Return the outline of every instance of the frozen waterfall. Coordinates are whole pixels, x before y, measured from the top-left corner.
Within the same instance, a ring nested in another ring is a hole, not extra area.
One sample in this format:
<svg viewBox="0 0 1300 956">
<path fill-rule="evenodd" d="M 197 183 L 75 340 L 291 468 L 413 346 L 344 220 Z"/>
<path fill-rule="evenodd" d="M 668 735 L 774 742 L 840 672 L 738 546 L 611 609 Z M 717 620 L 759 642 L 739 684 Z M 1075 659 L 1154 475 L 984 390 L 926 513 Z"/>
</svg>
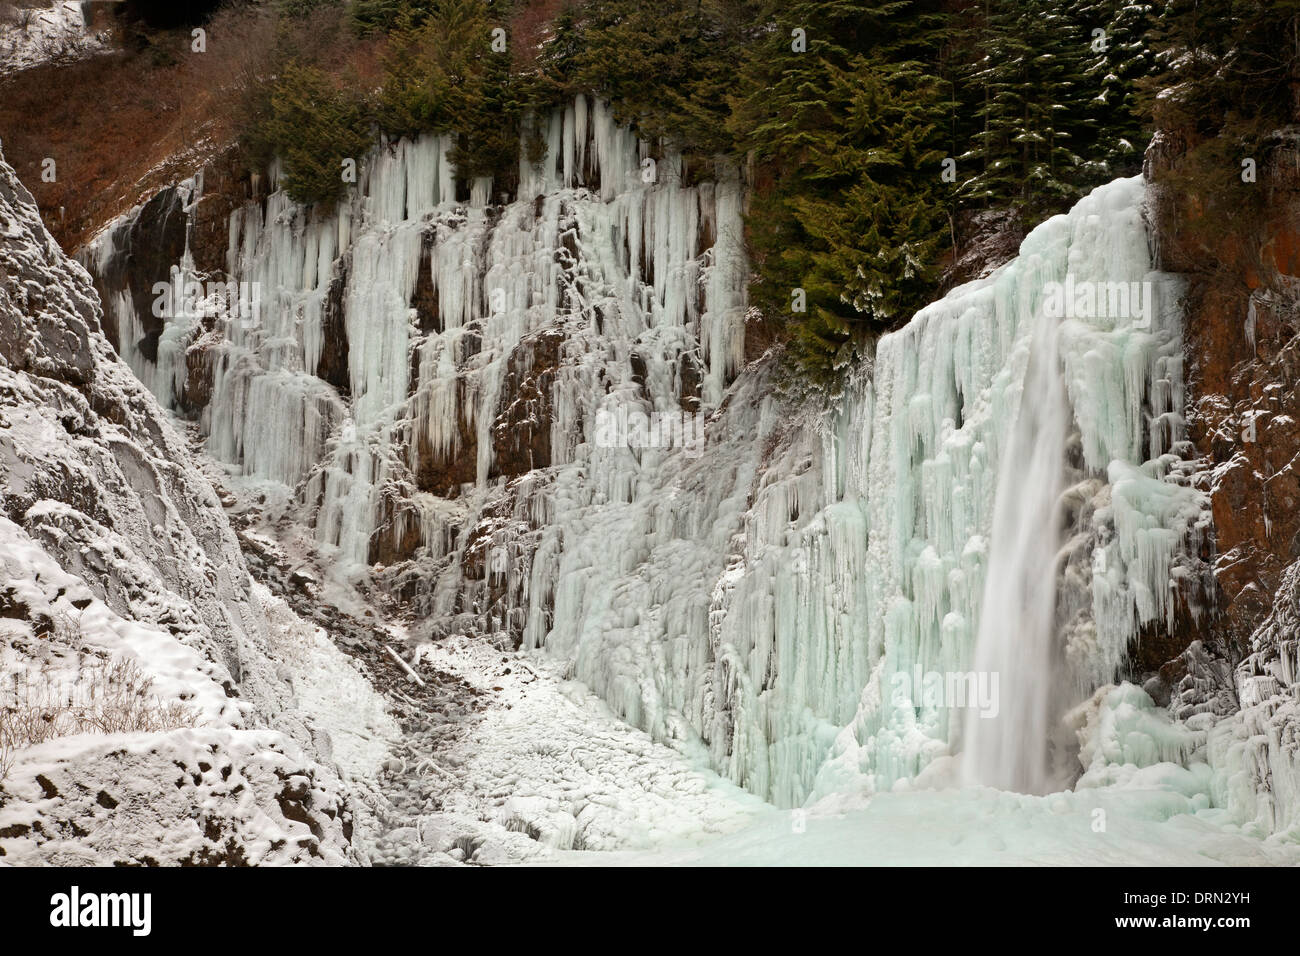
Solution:
<svg viewBox="0 0 1300 956">
<path fill-rule="evenodd" d="M 923 309 L 909 325 L 879 341 L 873 368 L 850 389 L 837 413 L 824 418 L 786 408 L 772 396 L 761 364 L 739 380 L 710 432 L 704 459 L 590 457 L 584 474 L 561 473 L 532 563 L 530 591 L 554 596 L 554 606 L 531 605 L 525 643 L 574 661 L 575 676 L 597 689 L 624 718 L 700 753 L 736 781 L 784 806 L 818 795 L 889 788 L 957 750 L 968 721 L 1007 726 L 995 713 L 1032 714 L 1032 725 L 1008 732 L 1008 766 L 1035 767 L 1024 789 L 1046 788 L 1048 738 L 1070 737 L 1049 719 L 1116 676 L 1138 627 L 1171 614 L 1170 570 L 1202 515 L 1202 496 L 1180 483 L 1181 351 L 1178 280 L 1153 271 L 1142 216 L 1143 184 L 1137 179 L 1114 182 L 1032 232 L 1015 262 Z M 1019 629 L 982 624 L 986 585 L 1004 613 L 1033 614 Z M 1054 286 L 1076 288 L 1094 292 L 1046 323 Z M 976 663 L 982 625 L 992 664 Z M 1109 310 L 1122 285 L 1132 303 Z M 582 490 L 594 484 L 612 491 L 597 499 Z"/>
<path fill-rule="evenodd" d="M 966 749 L 976 780 L 1035 792 L 1061 783 L 1061 712 L 1117 676 L 1137 629 L 1173 614 L 1170 579 L 1203 514 L 1203 499 L 1182 481 L 1182 345 L 1176 279 L 1151 270 L 1140 178 L 1112 182 L 1030 233 L 1014 262 L 945 296 L 884 338 L 832 413 L 786 407 L 773 388 L 771 359 L 746 362 L 742 175 L 724 161 L 702 174 L 617 126 L 605 105 L 582 98 L 540 121 L 549 152 L 540 166 L 523 165 L 515 200 L 493 206 L 490 183 L 455 184 L 443 138 L 388 144 L 371 157 L 354 197 L 328 216 L 295 207 L 280 191 L 230 217 L 229 277 L 261 288 L 261 322 L 219 335 L 191 324 L 162 334 L 156 360 L 130 359 L 156 392 L 175 398 L 200 345 L 213 378 L 201 425 L 210 453 L 246 479 L 293 488 L 297 521 L 333 560 L 333 573 L 393 588 L 425 637 L 469 632 L 561 659 L 620 716 L 781 806 L 836 792 L 885 790 Z M 692 415 L 705 437 L 702 456 L 635 430 L 610 443 L 596 428 L 603 416 Z"/>
</svg>

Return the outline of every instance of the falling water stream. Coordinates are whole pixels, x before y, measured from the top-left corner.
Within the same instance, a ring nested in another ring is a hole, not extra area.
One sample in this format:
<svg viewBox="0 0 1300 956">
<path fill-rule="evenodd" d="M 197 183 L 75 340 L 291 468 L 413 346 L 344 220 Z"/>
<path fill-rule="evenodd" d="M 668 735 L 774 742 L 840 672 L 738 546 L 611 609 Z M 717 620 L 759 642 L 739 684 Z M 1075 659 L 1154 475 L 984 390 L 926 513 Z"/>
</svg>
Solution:
<svg viewBox="0 0 1300 956">
<path fill-rule="evenodd" d="M 1051 789 L 1047 744 L 1052 722 L 1057 555 L 1061 536 L 1060 501 L 1064 485 L 1065 438 L 1072 417 L 1059 359 L 1060 321 L 1040 314 L 1033 335 L 1019 414 L 999 472 L 988 566 L 974 664 L 977 674 L 988 675 L 989 686 L 997 688 L 996 713 L 970 709 L 966 721 L 963 775 L 968 782 L 1039 795 Z"/>
</svg>

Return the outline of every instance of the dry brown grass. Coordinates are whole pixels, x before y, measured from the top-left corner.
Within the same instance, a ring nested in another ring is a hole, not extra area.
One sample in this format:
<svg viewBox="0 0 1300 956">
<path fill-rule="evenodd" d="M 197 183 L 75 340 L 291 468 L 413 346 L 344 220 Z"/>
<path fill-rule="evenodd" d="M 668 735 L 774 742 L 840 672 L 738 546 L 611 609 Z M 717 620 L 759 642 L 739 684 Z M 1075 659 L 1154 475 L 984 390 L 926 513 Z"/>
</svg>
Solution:
<svg viewBox="0 0 1300 956">
<path fill-rule="evenodd" d="M 15 679 L 10 686 L 0 687 L 0 779 L 6 776 L 18 751 L 56 738 L 89 732 L 105 734 L 160 731 L 195 726 L 198 721 L 198 713 L 179 701 L 162 701 L 151 694 L 152 682 L 131 659 L 94 659 L 81 671 L 75 684 L 63 689 L 44 672 L 33 679 Z"/>
<path fill-rule="evenodd" d="M 561 11 L 572 5 L 571 0 L 529 0 L 529 2 L 519 5 L 510 21 L 511 52 L 516 70 L 525 71 L 533 66 L 541 49 L 541 45 L 551 28 L 551 22 Z"/>
<path fill-rule="evenodd" d="M 161 71 L 134 69 L 126 58 L 114 55 L 63 66 L 43 66 L 11 77 L 0 91 L 0 136 L 6 158 L 35 197 L 48 226 L 67 250 L 75 249 L 94 225 L 133 205 L 147 171 L 164 157 L 160 146 L 174 126 L 180 109 L 171 78 Z M 56 182 L 42 182 L 42 165 L 46 157 L 55 161 Z"/>
<path fill-rule="evenodd" d="M 35 197 L 47 226 L 67 252 L 75 252 L 105 225 L 167 185 L 188 177 L 234 145 L 255 103 L 254 92 L 289 56 L 319 65 L 340 83 L 375 91 L 382 81 L 386 36 L 358 37 L 346 24 L 346 6 L 325 7 L 303 20 L 278 21 L 270 5 L 234 4 L 218 12 L 207 26 L 207 52 L 192 53 L 189 29 L 132 35 L 133 49 L 72 62 L 44 65 L 0 80 L 0 142 L 5 157 Z M 568 0 L 533 0 L 520 8 L 511 24 L 514 56 L 525 61 L 532 57 L 552 18 Z M 56 161 L 57 181 L 42 181 L 42 162 L 48 158 Z"/>
</svg>

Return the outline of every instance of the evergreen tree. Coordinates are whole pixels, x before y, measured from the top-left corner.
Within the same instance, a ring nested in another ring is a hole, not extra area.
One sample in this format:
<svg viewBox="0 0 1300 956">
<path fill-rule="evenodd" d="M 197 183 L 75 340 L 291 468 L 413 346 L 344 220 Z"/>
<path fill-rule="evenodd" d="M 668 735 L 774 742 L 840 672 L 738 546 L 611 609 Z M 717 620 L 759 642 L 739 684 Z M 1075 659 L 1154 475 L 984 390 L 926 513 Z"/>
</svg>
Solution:
<svg viewBox="0 0 1300 956">
<path fill-rule="evenodd" d="M 759 274 L 750 300 L 766 314 L 789 316 L 792 356 L 801 376 L 833 385 L 844 367 L 868 348 L 871 336 L 907 319 L 932 293 L 947 234 L 946 187 L 941 178 L 950 93 L 927 64 L 937 59 L 942 18 L 925 5 L 906 2 L 860 3 L 834 0 L 773 5 L 764 41 L 754 47 L 740 77 L 745 95 L 733 98 L 732 127 L 742 146 L 765 168 L 749 216 L 749 242 Z"/>
<path fill-rule="evenodd" d="M 306 204 L 335 202 L 344 192 L 348 184 L 343 177 L 343 160 L 350 159 L 359 163 L 371 146 L 370 123 L 365 103 L 355 91 L 355 84 L 343 87 L 318 67 L 290 61 L 269 91 L 269 101 L 263 123 L 255 134 L 257 141 L 251 148 L 264 155 L 280 157 L 283 165 L 283 187 L 296 201 Z"/>
<path fill-rule="evenodd" d="M 1156 71 L 1155 52 L 1150 42 L 1156 18 L 1156 6 L 1149 0 L 1090 0 L 1081 5 L 1076 14 L 1089 48 L 1085 77 L 1093 94 L 1089 107 L 1097 140 L 1087 148 L 1089 178 L 1099 183 L 1138 170 L 1149 138 L 1140 104 L 1140 85 Z"/>
<path fill-rule="evenodd" d="M 884 330 L 905 321 L 930 298 L 936 285 L 938 261 L 946 246 L 948 217 L 940 172 L 945 153 L 941 146 L 945 107 L 936 80 L 912 65 L 875 65 L 856 60 L 849 70 L 835 72 L 831 96 L 847 105 L 841 135 L 808 148 L 809 178 L 846 176 L 851 184 L 831 195 L 793 196 L 792 205 L 806 233 L 815 241 L 807 275 L 813 312 L 796 327 L 796 357 L 821 369 L 839 372 L 857 356 L 866 333 Z"/>
<path fill-rule="evenodd" d="M 603 98 L 655 148 L 682 150 L 692 170 L 719 152 L 747 162 L 752 178 L 746 231 L 754 267 L 750 301 L 771 320 L 783 315 L 798 374 L 831 381 L 882 332 L 903 322 L 933 295 L 958 224 L 957 205 L 1016 208 L 1025 227 L 1064 208 L 1096 183 L 1137 170 L 1152 109 L 1209 137 L 1228 136 L 1237 152 L 1292 120 L 1300 97 L 1296 50 L 1300 0 L 912 0 L 576 0 L 525 7 L 517 0 L 350 0 L 350 21 L 382 51 L 383 77 L 374 96 L 374 122 L 386 135 L 456 134 L 452 158 L 462 182 L 489 174 L 504 191 L 512 189 L 522 135 L 530 161 L 544 157 L 546 142 L 524 119 L 565 104 L 578 92 Z M 266 90 L 251 104 L 246 145 L 254 163 L 280 155 L 296 196 L 318 200 L 336 195 L 340 186 L 327 160 L 367 139 L 365 104 L 333 64 L 303 57 L 293 70 L 271 66 Z M 333 5 L 333 0 L 277 0 L 277 10 L 304 29 L 300 12 Z M 491 32 L 515 24 L 529 49 L 493 50 Z M 943 178 L 947 158 L 955 159 L 956 184 Z"/>
<path fill-rule="evenodd" d="M 1169 0 L 1159 17 L 1155 32 L 1158 70 L 1144 86 L 1144 103 L 1163 125 L 1196 130 L 1203 135 L 1214 136 L 1227 124 L 1264 133 L 1300 119 L 1300 0 Z"/>
<path fill-rule="evenodd" d="M 647 140 L 661 140 L 677 149 L 710 154 L 728 151 L 734 145 L 726 127 L 728 110 L 727 93 L 735 88 L 735 67 L 752 28 L 754 5 L 750 0 L 665 0 L 651 5 L 639 0 L 604 0 L 582 4 L 573 25 L 580 40 L 571 64 L 574 84 L 582 90 L 610 100 L 617 118 L 634 126 Z"/>
<path fill-rule="evenodd" d="M 966 82 L 980 104 L 975 111 L 980 126 L 971 149 L 961 157 L 963 164 L 974 163 L 978 171 L 962 184 L 965 199 L 990 205 L 1010 201 L 1036 217 L 1081 194 L 1079 173 L 1086 160 L 1076 151 L 1092 139 L 1094 122 L 1086 76 L 1088 47 L 1085 35 L 1062 0 L 992 0 L 988 5 L 977 46 L 985 51 Z"/>
<path fill-rule="evenodd" d="M 437 0 L 351 0 L 350 5 L 351 18 L 360 33 L 386 32 L 403 24 L 419 23 L 432 9 Z"/>
<path fill-rule="evenodd" d="M 441 0 L 430 9 L 401 11 L 391 32 L 389 52 L 384 60 L 384 79 L 375 113 L 382 132 L 395 137 L 413 137 L 423 133 L 456 133 L 458 138 L 450 157 L 462 182 L 484 175 L 508 181 L 515 174 L 522 106 L 521 79 L 512 72 L 508 50 L 493 50 L 493 30 L 506 29 L 485 0 Z"/>
</svg>

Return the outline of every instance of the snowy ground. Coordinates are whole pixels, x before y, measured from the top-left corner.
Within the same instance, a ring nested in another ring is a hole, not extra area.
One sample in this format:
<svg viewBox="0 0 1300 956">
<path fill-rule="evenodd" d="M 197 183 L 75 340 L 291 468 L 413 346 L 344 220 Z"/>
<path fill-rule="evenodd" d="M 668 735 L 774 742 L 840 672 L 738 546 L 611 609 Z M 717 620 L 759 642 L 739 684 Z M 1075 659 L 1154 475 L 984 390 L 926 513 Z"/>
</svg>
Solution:
<svg viewBox="0 0 1300 956">
<path fill-rule="evenodd" d="M 45 5 L 0 3 L 0 76 L 33 67 L 49 61 L 78 59 L 106 49 L 110 39 L 108 33 L 93 34 L 88 31 L 79 0 L 62 0 Z"/>
<path fill-rule="evenodd" d="M 450 832 L 484 841 L 473 862 L 508 862 L 521 859 L 555 860 L 555 851 L 582 850 L 651 849 L 670 844 L 695 843 L 738 830 L 768 808 L 766 804 L 621 721 L 583 685 L 562 679 L 548 662 L 518 654 L 503 654 L 482 642 L 455 638 L 422 648 L 421 661 L 458 674 L 488 695 L 490 705 L 470 730 L 447 751 L 436 755 L 441 812 L 425 822 L 433 833 Z M 587 852 L 567 855 L 603 860 L 605 853 Z"/>
<path fill-rule="evenodd" d="M 503 864 L 603 857 L 606 850 L 644 851 L 664 846 L 694 845 L 744 828 L 769 806 L 618 718 L 582 684 L 566 679 L 562 664 L 497 646 L 489 639 L 452 635 L 436 642 L 414 641 L 404 622 L 380 613 L 378 604 L 330 576 L 328 560 L 316 552 L 314 540 L 280 519 L 287 489 L 272 482 L 242 479 L 210 459 L 199 459 L 237 527 L 254 575 L 294 609 L 272 630 L 295 634 L 312 622 L 353 660 L 353 671 L 337 667 L 335 647 L 319 648 L 301 635 L 278 660 L 301 706 L 329 736 L 339 774 L 353 788 L 359 850 L 375 865 Z"/>
<path fill-rule="evenodd" d="M 1254 823 L 1243 826 L 1211 796 L 1222 777 L 1197 760 L 1186 767 L 1170 761 L 1098 762 L 1074 790 L 1040 797 L 980 788 L 948 788 L 943 760 L 917 782 L 937 788 L 829 798 L 804 811 L 778 810 L 617 719 L 585 686 L 565 679 L 556 664 L 536 655 L 503 653 L 480 641 L 454 637 L 420 649 L 417 668 L 454 673 L 483 694 L 486 705 L 456 741 L 415 772 L 432 780 L 438 808 L 385 835 L 386 857 L 393 863 L 530 863 L 548 865 L 945 865 L 1235 866 L 1300 864 L 1300 840 L 1295 833 L 1267 837 Z M 1158 710 L 1134 714 L 1129 701 L 1140 692 L 1128 685 L 1106 699 L 1129 720 L 1112 720 L 1114 739 L 1140 753 L 1152 736 L 1169 731 Z"/>
<path fill-rule="evenodd" d="M 490 695 L 491 703 L 472 729 L 449 750 L 435 755 L 442 807 L 404 835 L 413 862 L 448 862 L 431 848 L 450 843 L 478 864 L 525 862 L 555 865 L 1300 865 L 1300 841 L 1266 840 L 1234 824 L 1226 811 L 1208 808 L 1209 768 L 1163 763 L 1114 775 L 1116 783 L 1039 798 L 984 788 L 904 791 L 826 801 L 804 812 L 775 809 L 615 718 L 583 685 L 562 680 L 552 665 L 533 656 L 502 654 L 481 643 L 455 639 L 422 649 L 422 661 L 458 673 Z"/>
<path fill-rule="evenodd" d="M 865 865 L 877 866 L 1046 865 L 1125 866 L 1295 865 L 1300 862 L 1300 844 L 1259 840 L 1224 822 L 1217 811 L 1191 812 L 1193 801 L 1165 790 L 1068 792 L 1045 797 L 1033 797 L 981 788 L 877 795 L 863 807 L 844 813 L 809 811 L 801 824 L 793 811 L 769 811 L 744 830 L 698 847 L 669 847 L 653 853 L 611 853 L 592 863 L 624 865 Z M 1106 810 L 1106 831 L 1093 831 L 1098 808 Z M 584 864 L 583 855 L 567 854 L 561 862 Z"/>
<path fill-rule="evenodd" d="M 10 865 L 113 865 L 121 862 L 294 864 L 347 862 L 343 788 L 333 773 L 315 768 L 291 739 L 273 730 L 245 728 L 248 705 L 225 695 L 220 670 L 163 628 L 121 617 L 12 522 L 0 516 L 0 708 L 8 722 L 0 736 L 0 856 Z M 314 690 L 354 691 L 349 723 L 360 726 L 369 713 L 354 704 L 375 694 L 347 668 L 347 659 L 267 593 L 259 594 L 275 658 L 303 673 L 293 686 L 309 732 L 336 732 L 345 761 L 357 764 L 352 729 L 331 721 L 330 696 Z M 23 730 L 23 720 L 45 723 L 36 730 Z"/>
</svg>

